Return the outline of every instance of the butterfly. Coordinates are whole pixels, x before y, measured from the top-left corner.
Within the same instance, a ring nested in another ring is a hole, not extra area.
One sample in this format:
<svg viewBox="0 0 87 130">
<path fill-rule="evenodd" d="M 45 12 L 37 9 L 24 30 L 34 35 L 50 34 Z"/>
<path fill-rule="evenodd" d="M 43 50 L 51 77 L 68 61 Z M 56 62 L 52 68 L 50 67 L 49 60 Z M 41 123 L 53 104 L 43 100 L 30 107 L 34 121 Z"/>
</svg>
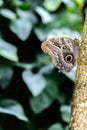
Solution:
<svg viewBox="0 0 87 130">
<path fill-rule="evenodd" d="M 58 71 L 65 72 L 69 72 L 76 66 L 78 57 L 79 57 L 79 46 L 80 40 L 75 38 L 75 39 L 70 38 L 65 36 L 60 36 L 62 37 L 56 37 L 50 38 L 45 41 L 41 44 L 41 48 L 43 51 L 43 52 L 48 54 L 52 59 L 52 60 L 57 68 L 60 70 Z"/>
</svg>

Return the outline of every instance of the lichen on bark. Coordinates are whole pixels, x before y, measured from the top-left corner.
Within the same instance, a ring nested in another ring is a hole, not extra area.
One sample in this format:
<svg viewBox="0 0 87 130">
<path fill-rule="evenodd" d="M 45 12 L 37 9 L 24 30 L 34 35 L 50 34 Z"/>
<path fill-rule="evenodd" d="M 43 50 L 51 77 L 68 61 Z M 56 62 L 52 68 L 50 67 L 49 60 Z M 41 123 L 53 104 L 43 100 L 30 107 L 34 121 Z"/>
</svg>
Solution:
<svg viewBox="0 0 87 130">
<path fill-rule="evenodd" d="M 71 107 L 71 115 L 70 119 L 69 130 L 87 130 L 87 15 L 86 13 L 86 17 L 85 19 L 83 31 L 82 38 L 82 43 L 80 47 L 80 53 L 79 58 L 77 64 L 77 69 L 75 83 L 73 94 L 73 97 Z"/>
</svg>

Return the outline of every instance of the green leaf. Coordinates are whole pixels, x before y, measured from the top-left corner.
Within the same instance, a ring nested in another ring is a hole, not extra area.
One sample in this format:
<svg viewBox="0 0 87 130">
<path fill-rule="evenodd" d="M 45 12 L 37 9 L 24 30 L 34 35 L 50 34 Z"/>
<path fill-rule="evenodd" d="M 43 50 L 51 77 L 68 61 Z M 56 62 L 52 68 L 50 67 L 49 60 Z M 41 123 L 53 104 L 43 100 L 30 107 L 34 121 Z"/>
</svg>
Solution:
<svg viewBox="0 0 87 130">
<path fill-rule="evenodd" d="M 1 9 L 0 12 L 1 15 L 11 20 L 15 20 L 16 18 L 16 14 L 12 11 L 8 9 Z"/>
<path fill-rule="evenodd" d="M 64 93 L 60 91 L 59 92 L 57 98 L 57 99 L 59 103 L 64 104 L 66 100 L 66 97 Z"/>
<path fill-rule="evenodd" d="M 54 124 L 47 129 L 48 130 L 64 130 L 61 124 L 60 123 L 56 123 Z"/>
<path fill-rule="evenodd" d="M 47 39 L 48 35 L 48 30 L 45 30 L 45 31 L 42 29 L 38 27 L 37 29 L 37 26 L 34 30 L 34 31 L 36 35 L 40 41 L 45 41 L 43 40 Z"/>
<path fill-rule="evenodd" d="M 74 67 L 71 72 L 67 73 L 64 73 L 68 78 L 74 82 L 75 80 L 76 71 L 77 67 Z"/>
<path fill-rule="evenodd" d="M 63 129 L 65 130 L 69 130 L 69 126 L 68 125 Z"/>
<path fill-rule="evenodd" d="M 26 11 L 17 10 L 17 12 L 19 16 L 20 17 L 11 22 L 10 27 L 11 31 L 17 35 L 17 37 L 23 41 L 25 41 L 29 36 L 31 32 L 33 25 L 34 24 L 36 23 L 36 19 L 34 15 L 30 12 Z"/>
<path fill-rule="evenodd" d="M 2 0 L 0 0 L 0 7 L 3 5 L 4 1 Z"/>
<path fill-rule="evenodd" d="M 17 19 L 13 21 L 10 26 L 11 31 L 15 33 L 18 37 L 19 38 L 23 41 L 25 41 L 28 37 L 29 36 L 32 29 L 32 23 L 28 21 L 25 19 Z"/>
<path fill-rule="evenodd" d="M 43 23 L 47 23 L 51 22 L 53 18 L 51 14 L 44 9 L 44 8 L 37 6 L 35 10 L 40 16 L 42 20 Z"/>
<path fill-rule="evenodd" d="M 27 3 L 23 2 L 19 4 L 18 7 L 23 10 L 29 10 L 31 6 Z"/>
<path fill-rule="evenodd" d="M 36 27 L 35 32 L 38 38 L 42 41 L 43 41 L 48 38 L 50 37 L 59 36 L 63 36 L 61 35 L 65 36 L 63 35 L 71 37 L 72 36 L 73 36 L 74 33 L 71 29 L 64 27 L 57 29 L 56 29 L 52 27 L 50 32 L 50 29 L 37 28 Z"/>
<path fill-rule="evenodd" d="M 12 2 L 13 6 L 17 6 L 16 7 L 21 9 L 24 10 L 29 10 L 31 6 L 29 6 L 31 5 L 27 3 L 20 0 L 13 0 Z"/>
<path fill-rule="evenodd" d="M 60 0 L 45 0 L 44 3 L 44 7 L 49 11 L 56 11 L 60 5 L 62 1 Z"/>
<path fill-rule="evenodd" d="M 39 95 L 35 97 L 32 97 L 30 100 L 30 104 L 33 111 L 33 112 L 37 114 L 41 112 L 45 109 L 49 107 L 57 97 L 58 93 L 57 83 L 53 80 L 51 79 L 47 79 L 47 84 L 45 90 Z"/>
<path fill-rule="evenodd" d="M 43 76 L 41 75 L 43 74 L 37 73 L 38 74 L 33 74 L 32 71 L 28 70 L 26 70 L 22 73 L 22 77 L 29 90 L 30 90 L 33 95 L 33 96 L 37 96 L 38 95 L 43 91 L 46 86 L 46 82 Z"/>
<path fill-rule="evenodd" d="M 46 65 L 43 67 L 39 69 L 39 73 L 42 74 L 51 74 L 55 67 L 53 63 L 48 63 L 50 64 Z"/>
<path fill-rule="evenodd" d="M 83 0 L 75 0 L 76 3 L 80 9 L 82 9 L 84 2 Z"/>
<path fill-rule="evenodd" d="M 53 19 L 50 23 L 46 24 L 41 24 L 38 28 L 36 27 L 34 31 L 35 31 L 35 33 L 40 40 L 43 41 L 48 38 L 50 37 L 63 35 L 64 37 L 64 35 L 67 36 L 65 35 L 72 37 L 74 36 L 74 38 L 78 35 L 78 36 L 82 35 L 80 34 L 82 31 L 82 21 L 80 15 L 73 13 L 66 12 L 60 15 L 58 15 L 55 17 Z"/>
<path fill-rule="evenodd" d="M 60 107 L 61 114 L 62 120 L 68 123 L 69 123 L 70 118 L 70 114 L 71 110 L 70 106 L 64 105 Z"/>
<path fill-rule="evenodd" d="M 12 61 L 18 62 L 16 61 L 18 61 L 17 52 L 17 48 L 13 45 L 1 39 L 0 40 L 0 56 L 1 56 Z"/>
<path fill-rule="evenodd" d="M 63 36 L 61 35 L 66 36 L 68 36 L 72 38 L 76 38 L 78 35 L 78 37 L 82 36 L 80 35 L 81 27 L 82 26 L 80 22 L 79 24 L 79 20 L 77 23 L 74 23 L 77 24 L 78 22 L 78 26 L 73 25 L 71 24 L 74 24 L 72 22 L 70 24 L 69 19 L 67 22 L 65 19 L 63 19 L 59 17 L 59 21 L 58 18 L 54 20 L 50 23 L 48 24 L 42 25 L 39 27 L 37 28 L 36 26 L 35 31 L 34 29 L 36 36 L 37 34 L 38 39 L 40 39 L 40 41 L 43 41 L 48 38 L 56 36 Z M 71 29 L 75 26 L 75 30 L 74 31 Z M 76 28 L 79 28 L 80 30 L 80 31 L 77 31 Z M 71 28 L 71 25 L 73 26 Z M 65 20 L 65 24 L 64 21 L 64 20 Z M 58 23 L 57 21 L 58 19 Z M 74 22 L 76 21 L 73 21 Z"/>
<path fill-rule="evenodd" d="M 0 87 L 2 87 L 4 89 L 8 86 L 11 80 L 13 75 L 13 71 L 11 67 L 5 66 L 0 66 Z"/>
<path fill-rule="evenodd" d="M 54 20 L 52 24 L 52 26 L 56 25 L 56 27 L 61 27 L 59 28 L 64 27 L 68 27 L 75 30 L 80 31 L 82 31 L 82 21 L 81 16 L 76 13 L 66 12 L 61 15 L 58 15 Z"/>
<path fill-rule="evenodd" d="M 24 111 L 21 105 L 16 101 L 9 99 L 7 100 L 1 100 L 0 103 L 0 113 L 7 114 L 14 116 L 23 121 L 28 121 L 28 118 L 25 116 Z"/>
<path fill-rule="evenodd" d="M 76 9 L 76 6 L 74 1 L 70 0 L 63 0 L 63 3 L 66 5 L 67 9 L 73 9 L 71 10 Z"/>
<path fill-rule="evenodd" d="M 43 53 L 39 53 L 37 56 L 37 63 L 45 65 L 49 65 L 47 64 L 51 63 L 51 58 L 47 55 Z"/>
<path fill-rule="evenodd" d="M 19 62 L 17 62 L 13 63 L 12 61 L 12 65 L 25 69 L 29 69 L 30 70 L 34 68 L 34 66 L 35 68 L 37 64 L 35 63 L 25 63 L 21 62 L 23 63 Z"/>
</svg>

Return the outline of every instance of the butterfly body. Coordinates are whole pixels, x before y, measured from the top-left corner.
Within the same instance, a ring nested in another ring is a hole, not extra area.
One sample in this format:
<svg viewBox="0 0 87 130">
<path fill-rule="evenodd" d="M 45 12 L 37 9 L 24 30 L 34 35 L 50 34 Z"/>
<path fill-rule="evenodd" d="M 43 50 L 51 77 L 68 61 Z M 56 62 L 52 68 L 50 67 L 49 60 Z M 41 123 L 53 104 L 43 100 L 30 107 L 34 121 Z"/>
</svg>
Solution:
<svg viewBox="0 0 87 130">
<path fill-rule="evenodd" d="M 56 37 L 50 38 L 43 42 L 41 46 L 42 50 L 46 53 L 51 56 L 52 60 L 56 66 L 59 70 L 59 71 L 64 72 L 69 72 L 74 68 L 72 67 L 76 66 L 76 63 L 79 56 L 79 40 L 77 39 L 72 39 L 68 37 L 62 36 L 64 37 Z"/>
</svg>

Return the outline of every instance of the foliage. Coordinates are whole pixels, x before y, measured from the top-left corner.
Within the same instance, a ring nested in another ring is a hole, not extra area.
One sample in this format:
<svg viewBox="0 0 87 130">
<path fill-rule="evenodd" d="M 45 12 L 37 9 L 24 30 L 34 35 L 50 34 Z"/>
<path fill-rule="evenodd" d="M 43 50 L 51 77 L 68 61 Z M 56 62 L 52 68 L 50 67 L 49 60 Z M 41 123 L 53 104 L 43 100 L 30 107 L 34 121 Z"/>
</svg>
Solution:
<svg viewBox="0 0 87 130">
<path fill-rule="evenodd" d="M 0 0 L 0 118 L 1 116 L 0 125 L 0 130 L 11 130 L 15 129 L 28 130 L 59 130 L 57 129 L 64 130 L 68 130 L 68 125 L 70 113 L 70 105 L 75 77 L 76 68 L 73 69 L 72 72 L 63 74 L 58 72 L 51 60 L 49 56 L 44 54 L 41 50 L 41 42 L 48 38 L 48 37 L 66 35 L 73 38 L 77 38 L 81 36 L 84 18 L 85 6 L 83 6 L 87 3 L 82 0 L 66 0 L 68 1 L 62 0 L 42 0 L 44 1 L 36 0 L 37 1 L 31 0 Z"/>
</svg>

